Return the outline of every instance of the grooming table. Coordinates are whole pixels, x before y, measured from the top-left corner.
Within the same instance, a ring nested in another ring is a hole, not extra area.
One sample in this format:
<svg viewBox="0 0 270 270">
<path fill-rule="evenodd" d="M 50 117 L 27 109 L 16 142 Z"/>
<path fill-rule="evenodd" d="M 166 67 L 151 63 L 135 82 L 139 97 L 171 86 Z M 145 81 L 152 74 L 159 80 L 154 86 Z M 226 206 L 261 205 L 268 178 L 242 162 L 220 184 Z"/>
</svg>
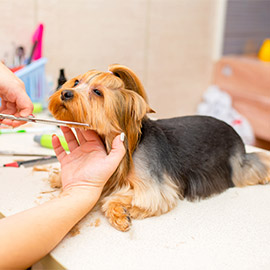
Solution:
<svg viewBox="0 0 270 270">
<path fill-rule="evenodd" d="M 66 269 L 75 270 L 108 269 L 113 270 L 130 269 L 180 269 L 184 270 L 201 269 L 270 269 L 270 257 L 269 253 L 270 241 L 270 185 L 241 188 L 232 188 L 221 194 L 199 202 L 180 201 L 175 209 L 162 216 L 133 221 L 132 229 L 127 233 L 120 232 L 111 227 L 100 212 L 89 213 L 64 239 L 51 253 L 33 266 L 33 270 L 42 269 Z M 57 196 L 58 192 L 51 188 L 47 180 L 48 172 L 33 172 L 31 168 L 0 168 L 0 213 L 5 217 L 24 210 Z M 42 148 L 33 141 L 33 134 L 12 134 L 8 135 L 0 135 L 0 150 L 8 150 L 34 152 L 53 154 L 52 150 Z M 12 161 L 18 157 L 0 156 L 0 164 Z M 247 147 L 249 151 L 254 149 Z"/>
</svg>

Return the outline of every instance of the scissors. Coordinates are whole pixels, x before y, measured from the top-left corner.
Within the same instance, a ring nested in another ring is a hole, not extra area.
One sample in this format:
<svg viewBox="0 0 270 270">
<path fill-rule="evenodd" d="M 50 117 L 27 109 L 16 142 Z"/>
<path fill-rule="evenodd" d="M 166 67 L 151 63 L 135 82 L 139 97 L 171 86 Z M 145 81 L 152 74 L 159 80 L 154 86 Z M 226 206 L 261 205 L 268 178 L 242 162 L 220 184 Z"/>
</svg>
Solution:
<svg viewBox="0 0 270 270">
<path fill-rule="evenodd" d="M 70 121 L 54 120 L 48 119 L 44 119 L 33 117 L 17 117 L 13 115 L 3 114 L 0 113 L 0 120 L 7 119 L 12 120 L 29 122 L 36 123 L 51 124 L 49 125 L 65 126 L 74 125 L 80 127 L 90 127 L 90 125 L 85 123 L 74 122 Z"/>
</svg>

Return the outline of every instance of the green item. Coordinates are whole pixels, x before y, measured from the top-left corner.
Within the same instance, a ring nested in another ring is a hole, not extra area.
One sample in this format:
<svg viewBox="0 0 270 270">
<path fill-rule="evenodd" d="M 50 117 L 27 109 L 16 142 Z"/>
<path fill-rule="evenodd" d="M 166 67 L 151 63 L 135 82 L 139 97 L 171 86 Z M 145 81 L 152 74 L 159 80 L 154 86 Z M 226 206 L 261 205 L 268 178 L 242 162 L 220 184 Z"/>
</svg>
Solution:
<svg viewBox="0 0 270 270">
<path fill-rule="evenodd" d="M 0 129 L 0 134 L 7 134 L 22 133 L 26 133 L 26 130 L 22 130 L 8 129 Z"/>
<path fill-rule="evenodd" d="M 38 143 L 42 146 L 46 148 L 48 148 L 53 149 L 52 142 L 52 135 L 48 134 L 45 134 L 41 135 L 35 135 L 34 137 L 34 141 Z M 69 149 L 66 141 L 64 137 L 65 136 L 59 135 L 56 136 L 59 138 L 61 144 L 66 151 L 69 151 Z"/>
<path fill-rule="evenodd" d="M 34 106 L 33 112 L 34 114 L 39 113 L 43 111 L 43 107 L 41 103 L 34 102 L 33 104 Z"/>
</svg>

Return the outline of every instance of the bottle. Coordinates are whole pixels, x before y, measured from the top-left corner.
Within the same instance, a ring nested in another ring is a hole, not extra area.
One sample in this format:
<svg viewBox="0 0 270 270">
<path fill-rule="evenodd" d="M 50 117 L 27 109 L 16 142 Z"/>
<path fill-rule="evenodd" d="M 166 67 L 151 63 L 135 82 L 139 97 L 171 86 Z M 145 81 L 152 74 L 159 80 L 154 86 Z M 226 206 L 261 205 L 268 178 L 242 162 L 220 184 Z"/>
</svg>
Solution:
<svg viewBox="0 0 270 270">
<path fill-rule="evenodd" d="M 34 141 L 38 143 L 42 146 L 46 148 L 48 148 L 53 149 L 52 142 L 52 135 L 50 134 L 44 134 L 40 135 L 35 135 L 34 137 Z M 58 135 L 58 137 L 63 148 L 67 151 L 69 151 L 69 149 L 66 141 L 63 135 Z"/>
<path fill-rule="evenodd" d="M 61 87 L 67 80 L 64 73 L 64 69 L 60 69 L 60 74 L 58 80 L 58 85 L 56 90 L 60 89 Z"/>
</svg>

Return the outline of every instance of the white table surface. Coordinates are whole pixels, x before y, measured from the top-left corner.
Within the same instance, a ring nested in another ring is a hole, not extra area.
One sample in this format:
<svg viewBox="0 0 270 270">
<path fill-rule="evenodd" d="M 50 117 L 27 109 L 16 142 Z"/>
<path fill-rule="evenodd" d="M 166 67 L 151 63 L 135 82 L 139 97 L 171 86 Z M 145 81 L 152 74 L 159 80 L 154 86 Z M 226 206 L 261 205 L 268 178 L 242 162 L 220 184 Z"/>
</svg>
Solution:
<svg viewBox="0 0 270 270">
<path fill-rule="evenodd" d="M 133 221 L 132 229 L 127 233 L 120 232 L 111 227 L 100 212 L 90 213 L 77 225 L 77 233 L 68 234 L 60 244 L 45 258 L 35 265 L 32 269 L 100 269 L 109 269 L 113 270 L 130 269 L 238 269 L 270 269 L 270 185 L 241 188 L 232 188 L 220 195 L 198 202 L 179 201 L 177 207 L 169 213 L 162 216 Z M 0 212 L 4 216 L 8 216 L 34 206 L 48 200 L 59 193 L 51 188 L 47 180 L 48 172 L 33 172 L 31 168 L 0 168 Z M 9 135 L 0 135 L 0 150 L 8 150 L 34 152 L 53 154 L 53 151 L 39 146 L 33 141 L 33 134 L 13 134 Z M 12 157 L 0 156 L 0 164 L 10 162 L 18 157 Z"/>
</svg>

